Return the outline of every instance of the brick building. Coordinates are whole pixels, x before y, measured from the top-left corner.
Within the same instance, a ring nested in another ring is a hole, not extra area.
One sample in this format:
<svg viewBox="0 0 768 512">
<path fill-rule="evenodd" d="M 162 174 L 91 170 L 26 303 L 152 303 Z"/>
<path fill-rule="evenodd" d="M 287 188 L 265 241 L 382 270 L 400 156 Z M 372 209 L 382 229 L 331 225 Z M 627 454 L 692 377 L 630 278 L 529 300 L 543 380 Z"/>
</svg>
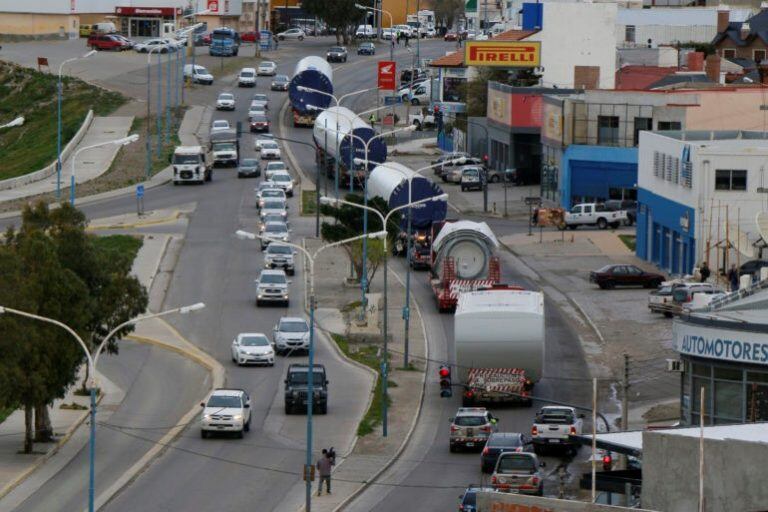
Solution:
<svg viewBox="0 0 768 512">
<path fill-rule="evenodd" d="M 717 25 L 717 33 L 712 42 L 716 49 L 717 54 L 723 59 L 741 59 L 759 62 L 765 60 L 768 55 L 768 4 L 763 3 L 759 12 L 744 22 L 730 22 L 730 11 L 727 7 L 723 7 L 718 10 Z"/>
</svg>

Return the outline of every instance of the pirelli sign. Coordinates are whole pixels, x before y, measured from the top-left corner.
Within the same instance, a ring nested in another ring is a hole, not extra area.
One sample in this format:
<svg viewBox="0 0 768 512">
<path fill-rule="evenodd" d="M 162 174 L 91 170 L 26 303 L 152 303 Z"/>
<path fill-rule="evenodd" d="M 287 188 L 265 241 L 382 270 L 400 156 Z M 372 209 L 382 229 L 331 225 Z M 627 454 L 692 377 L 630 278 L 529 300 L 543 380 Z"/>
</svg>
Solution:
<svg viewBox="0 0 768 512">
<path fill-rule="evenodd" d="M 506 41 L 466 41 L 465 46 L 465 66 L 508 67 L 540 67 L 540 58 L 541 42 Z"/>
</svg>

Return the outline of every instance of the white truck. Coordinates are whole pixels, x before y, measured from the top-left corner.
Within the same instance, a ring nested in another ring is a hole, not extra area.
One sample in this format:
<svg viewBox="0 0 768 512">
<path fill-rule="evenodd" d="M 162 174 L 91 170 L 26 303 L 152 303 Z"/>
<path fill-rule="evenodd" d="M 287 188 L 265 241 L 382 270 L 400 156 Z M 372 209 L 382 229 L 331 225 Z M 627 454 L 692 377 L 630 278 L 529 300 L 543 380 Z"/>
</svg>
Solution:
<svg viewBox="0 0 768 512">
<path fill-rule="evenodd" d="M 426 110 L 413 114 L 410 114 L 408 120 L 409 125 L 414 125 L 416 128 L 416 130 L 422 130 L 425 128 L 434 128 L 436 125 L 436 120 L 434 114 Z"/>
<path fill-rule="evenodd" d="M 173 182 L 175 186 L 181 183 L 201 183 L 212 180 L 212 173 L 210 159 L 205 149 L 201 146 L 179 146 L 175 148 L 171 161 L 173 168 Z"/>
<path fill-rule="evenodd" d="M 600 229 L 605 229 L 609 226 L 614 229 L 618 228 L 623 222 L 627 220 L 627 212 L 623 210 L 612 211 L 606 208 L 604 204 L 600 203 L 581 203 L 573 206 L 570 211 L 565 214 L 564 225 L 562 228 L 575 229 L 580 226 L 596 226 Z"/>
<path fill-rule="evenodd" d="M 578 449 L 579 444 L 569 436 L 582 435 L 583 415 L 579 415 L 573 407 L 563 406 L 544 406 L 537 414 L 532 427 L 531 434 L 534 449 L 537 454 L 543 453 L 547 448 L 554 447 L 564 448 L 574 454 Z"/>
<path fill-rule="evenodd" d="M 535 383 L 541 378 L 544 358 L 544 302 L 543 293 L 518 289 L 496 287 L 486 290 L 460 293 L 454 320 L 454 342 L 457 373 L 464 388 L 462 402 L 465 407 L 490 403 L 521 403 L 529 407 L 532 402 L 530 395 Z"/>
<path fill-rule="evenodd" d="M 221 166 L 237 166 L 239 161 L 239 143 L 237 131 L 232 128 L 227 130 L 219 130 L 210 134 L 210 147 L 214 166 L 220 165 Z"/>
</svg>

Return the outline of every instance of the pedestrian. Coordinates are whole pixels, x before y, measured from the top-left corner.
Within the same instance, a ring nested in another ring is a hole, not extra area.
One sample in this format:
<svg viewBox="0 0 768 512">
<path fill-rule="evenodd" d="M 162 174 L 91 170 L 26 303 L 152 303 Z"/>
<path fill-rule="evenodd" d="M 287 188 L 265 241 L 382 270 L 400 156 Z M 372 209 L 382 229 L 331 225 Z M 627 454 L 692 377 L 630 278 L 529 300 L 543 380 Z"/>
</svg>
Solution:
<svg viewBox="0 0 768 512">
<path fill-rule="evenodd" d="M 369 117 L 369 122 L 372 126 L 375 123 L 376 119 L 376 115 L 373 113 L 371 113 Z"/>
<path fill-rule="evenodd" d="M 700 282 L 707 282 L 707 281 L 710 276 L 711 272 L 706 261 L 704 261 L 701 265 L 699 270 L 700 276 Z"/>
<path fill-rule="evenodd" d="M 404 34 L 405 47 L 409 47 L 409 40 L 410 38 L 408 34 L 406 34 L 408 33 Z"/>
<path fill-rule="evenodd" d="M 332 466 L 335 466 L 336 458 L 336 454 L 335 449 L 334 447 L 330 447 L 332 448 L 328 449 L 328 456 L 331 461 Z"/>
<path fill-rule="evenodd" d="M 737 291 L 739 288 L 739 273 L 737 268 L 735 264 L 733 264 L 727 274 L 727 277 L 730 284 L 731 291 Z"/>
<path fill-rule="evenodd" d="M 327 494 L 331 494 L 331 479 L 332 461 L 328 455 L 328 450 L 323 448 L 321 457 L 317 461 L 316 465 L 319 475 L 317 496 L 322 496 L 322 490 L 323 482 L 325 482 Z"/>
<path fill-rule="evenodd" d="M 273 36 L 274 46 L 275 50 L 279 49 L 278 48 L 278 43 L 279 39 L 276 34 Z"/>
</svg>

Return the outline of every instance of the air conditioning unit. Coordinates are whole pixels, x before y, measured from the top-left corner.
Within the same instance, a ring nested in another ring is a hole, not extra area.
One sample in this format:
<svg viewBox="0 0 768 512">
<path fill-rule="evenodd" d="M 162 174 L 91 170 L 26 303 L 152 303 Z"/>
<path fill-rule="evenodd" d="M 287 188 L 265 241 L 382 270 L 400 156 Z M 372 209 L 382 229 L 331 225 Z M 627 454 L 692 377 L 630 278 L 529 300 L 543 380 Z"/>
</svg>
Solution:
<svg viewBox="0 0 768 512">
<path fill-rule="evenodd" d="M 667 364 L 667 371 L 670 372 L 682 372 L 683 368 L 682 361 L 673 359 L 668 359 L 666 360 Z"/>
</svg>

